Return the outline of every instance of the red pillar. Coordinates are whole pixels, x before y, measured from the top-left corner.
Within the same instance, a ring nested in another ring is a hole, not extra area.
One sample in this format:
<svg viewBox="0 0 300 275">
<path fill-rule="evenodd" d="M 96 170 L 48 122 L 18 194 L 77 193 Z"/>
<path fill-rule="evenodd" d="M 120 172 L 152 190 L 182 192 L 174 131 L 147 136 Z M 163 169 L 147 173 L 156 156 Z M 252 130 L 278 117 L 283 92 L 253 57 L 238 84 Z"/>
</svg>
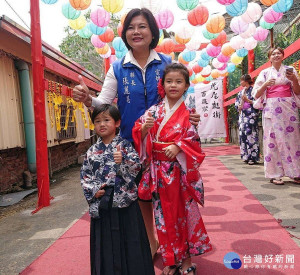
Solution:
<svg viewBox="0 0 300 275">
<path fill-rule="evenodd" d="M 39 0 L 30 0 L 31 26 L 31 47 L 32 69 L 33 80 L 34 100 L 35 129 L 36 147 L 37 182 L 38 188 L 38 201 L 37 208 L 32 212 L 34 213 L 42 208 L 50 205 L 49 180 L 48 160 L 47 141 L 46 119 L 44 91 L 44 72 L 41 37 L 40 22 Z"/>
<path fill-rule="evenodd" d="M 249 50 L 248 53 L 248 73 L 250 73 L 254 71 L 255 69 L 255 61 L 254 50 Z"/>
<path fill-rule="evenodd" d="M 228 110 L 226 105 L 223 109 L 224 114 L 224 118 L 226 134 L 225 143 L 229 143 L 229 131 L 228 114 Z M 223 82 L 223 94 L 224 96 L 227 92 L 227 77 L 224 77 Z M 223 101 L 224 103 L 224 100 Z"/>
<path fill-rule="evenodd" d="M 105 61 L 104 65 L 105 69 L 105 75 L 106 75 L 110 67 L 110 58 L 105 58 L 104 63 Z"/>
</svg>

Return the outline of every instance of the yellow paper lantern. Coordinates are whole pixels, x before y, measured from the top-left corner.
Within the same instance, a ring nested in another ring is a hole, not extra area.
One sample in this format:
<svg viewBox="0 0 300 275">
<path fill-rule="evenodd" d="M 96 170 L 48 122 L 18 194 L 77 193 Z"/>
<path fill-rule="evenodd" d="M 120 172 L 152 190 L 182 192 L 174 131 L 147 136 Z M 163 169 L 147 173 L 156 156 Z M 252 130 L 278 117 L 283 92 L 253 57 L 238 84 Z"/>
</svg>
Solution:
<svg viewBox="0 0 300 275">
<path fill-rule="evenodd" d="M 120 9 L 121 11 L 124 5 L 124 0 L 102 0 L 102 5 L 105 10 L 112 13 L 116 13 L 120 11 Z"/>
<path fill-rule="evenodd" d="M 77 30 L 79 30 L 85 27 L 87 22 L 86 21 L 85 17 L 82 14 L 81 16 L 74 20 L 69 20 L 69 25 L 72 29 Z"/>
<path fill-rule="evenodd" d="M 107 44 L 105 44 L 105 46 L 101 48 L 95 48 L 98 54 L 102 54 L 102 55 L 107 53 L 109 50 L 109 45 Z"/>
<path fill-rule="evenodd" d="M 195 78 L 197 82 L 202 82 L 206 79 L 200 74 L 196 74 Z"/>
<path fill-rule="evenodd" d="M 225 25 L 225 18 L 221 15 L 214 15 L 207 21 L 206 26 L 207 31 L 214 34 L 219 33 L 224 29 Z"/>
<path fill-rule="evenodd" d="M 161 44 L 164 39 L 164 35 L 163 32 L 159 39 L 158 44 L 159 46 Z"/>
<path fill-rule="evenodd" d="M 240 64 L 242 62 L 243 58 L 244 57 L 240 57 L 235 53 L 233 54 L 232 54 L 231 58 L 231 62 L 236 65 Z"/>
<path fill-rule="evenodd" d="M 178 56 L 178 62 L 180 62 L 182 64 L 186 65 L 190 62 L 185 61 L 182 57 L 182 53 L 181 52 Z"/>
<path fill-rule="evenodd" d="M 278 0 L 260 0 L 261 3 L 266 6 L 270 6 L 278 2 Z"/>
<path fill-rule="evenodd" d="M 91 0 L 69 0 L 70 3 L 74 9 L 79 10 L 83 10 L 87 9 L 90 5 L 91 4 Z"/>
<path fill-rule="evenodd" d="M 191 39 L 191 38 L 184 39 L 179 37 L 176 33 L 175 36 L 175 38 L 176 42 L 180 44 L 184 44 L 188 43 Z"/>
</svg>

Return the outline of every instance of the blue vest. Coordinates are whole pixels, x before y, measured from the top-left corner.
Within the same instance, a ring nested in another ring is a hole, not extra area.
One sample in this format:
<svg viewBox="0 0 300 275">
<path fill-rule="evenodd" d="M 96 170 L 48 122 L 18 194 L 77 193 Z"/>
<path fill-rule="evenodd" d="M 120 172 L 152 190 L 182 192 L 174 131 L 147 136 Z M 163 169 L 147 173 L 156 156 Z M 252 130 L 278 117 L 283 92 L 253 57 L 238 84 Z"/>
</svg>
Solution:
<svg viewBox="0 0 300 275">
<path fill-rule="evenodd" d="M 121 137 L 130 141 L 133 141 L 132 136 L 132 129 L 136 120 L 145 113 L 146 110 L 158 102 L 157 84 L 163 73 L 165 66 L 171 62 L 171 58 L 158 53 L 161 60 L 154 60 L 149 63 L 146 69 L 145 78 L 145 83 L 144 83 L 141 69 L 129 62 L 123 65 L 125 56 L 121 59 L 116 61 L 112 64 L 115 76 L 118 82 L 117 91 L 118 100 L 117 103 L 121 116 L 121 120 L 120 133 Z"/>
</svg>

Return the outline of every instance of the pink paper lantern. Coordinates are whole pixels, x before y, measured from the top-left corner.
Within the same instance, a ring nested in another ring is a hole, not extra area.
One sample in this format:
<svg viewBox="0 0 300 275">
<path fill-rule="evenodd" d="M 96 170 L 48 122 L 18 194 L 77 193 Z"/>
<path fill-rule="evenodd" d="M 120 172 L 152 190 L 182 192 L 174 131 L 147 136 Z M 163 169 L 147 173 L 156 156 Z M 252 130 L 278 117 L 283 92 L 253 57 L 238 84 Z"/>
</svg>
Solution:
<svg viewBox="0 0 300 275">
<path fill-rule="evenodd" d="M 254 23 L 249 23 L 248 29 L 244 32 L 239 34 L 239 36 L 240 36 L 245 39 L 246 39 L 253 36 L 256 31 L 256 27 Z"/>
<path fill-rule="evenodd" d="M 100 27 L 104 27 L 108 25 L 110 21 L 110 13 L 109 13 L 103 8 L 99 8 L 90 13 L 92 14 L 90 16 L 92 22 L 96 25 Z"/>
<path fill-rule="evenodd" d="M 260 18 L 262 15 L 262 10 L 259 4 L 255 3 L 249 3 L 247 9 L 245 13 L 241 15 L 241 18 L 247 23 L 253 23 L 260 19 Z"/>
<path fill-rule="evenodd" d="M 235 0 L 218 0 L 216 1 L 222 5 L 228 5 L 232 4 Z"/>
<path fill-rule="evenodd" d="M 155 17 L 157 24 L 160 29 L 166 29 L 170 27 L 173 24 L 174 20 L 174 16 L 172 12 L 170 10 L 166 9 L 159 12 L 159 13 L 155 15 Z"/>
<path fill-rule="evenodd" d="M 257 40 L 256 40 L 252 37 L 251 37 L 247 39 L 246 38 L 244 48 L 248 50 L 248 51 L 254 49 L 257 45 Z"/>
<path fill-rule="evenodd" d="M 98 35 L 94 35 L 94 33 L 91 37 L 91 43 L 92 43 L 94 47 L 99 48 L 100 48 L 104 47 L 106 43 L 100 40 L 99 36 Z"/>
<path fill-rule="evenodd" d="M 257 27 L 255 34 L 253 36 L 254 39 L 258 41 L 264 41 L 267 37 L 269 33 L 269 30 L 263 28 L 259 26 L 260 27 Z"/>
<path fill-rule="evenodd" d="M 283 15 L 283 13 L 278 13 L 273 10 L 272 7 L 267 8 L 264 12 L 263 15 L 264 20 L 268 23 L 275 23 L 281 20 L 281 19 Z"/>
<path fill-rule="evenodd" d="M 212 44 L 208 44 L 207 48 L 206 46 L 206 51 L 209 56 L 213 57 L 217 57 L 221 51 L 221 46 L 213 46 Z"/>
<path fill-rule="evenodd" d="M 244 39 L 238 35 L 233 37 L 230 39 L 230 43 L 229 41 L 231 47 L 236 50 L 243 48 L 245 44 L 245 39 Z"/>
<path fill-rule="evenodd" d="M 227 63 L 229 61 L 230 57 L 231 56 L 226 56 L 221 53 L 217 56 L 218 61 L 223 63 Z"/>
<path fill-rule="evenodd" d="M 238 34 L 245 32 L 248 28 L 248 23 L 247 23 L 243 20 L 242 19 L 239 15 L 238 17 L 233 17 L 230 24 L 230 27 L 232 31 Z"/>
</svg>

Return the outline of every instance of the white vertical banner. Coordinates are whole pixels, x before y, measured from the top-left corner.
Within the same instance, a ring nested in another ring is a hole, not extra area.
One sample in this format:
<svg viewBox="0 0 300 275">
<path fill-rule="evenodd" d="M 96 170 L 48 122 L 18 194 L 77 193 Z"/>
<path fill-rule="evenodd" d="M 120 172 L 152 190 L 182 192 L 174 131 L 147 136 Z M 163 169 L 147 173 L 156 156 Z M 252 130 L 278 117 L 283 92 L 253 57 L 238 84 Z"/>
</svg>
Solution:
<svg viewBox="0 0 300 275">
<path fill-rule="evenodd" d="M 200 115 L 202 121 L 199 123 L 198 130 L 199 136 L 203 138 L 213 138 L 226 137 L 226 132 L 224 119 L 223 108 L 223 89 L 222 80 L 216 80 L 212 81 L 208 84 L 199 83 L 194 86 L 194 90 L 196 110 Z"/>
</svg>

